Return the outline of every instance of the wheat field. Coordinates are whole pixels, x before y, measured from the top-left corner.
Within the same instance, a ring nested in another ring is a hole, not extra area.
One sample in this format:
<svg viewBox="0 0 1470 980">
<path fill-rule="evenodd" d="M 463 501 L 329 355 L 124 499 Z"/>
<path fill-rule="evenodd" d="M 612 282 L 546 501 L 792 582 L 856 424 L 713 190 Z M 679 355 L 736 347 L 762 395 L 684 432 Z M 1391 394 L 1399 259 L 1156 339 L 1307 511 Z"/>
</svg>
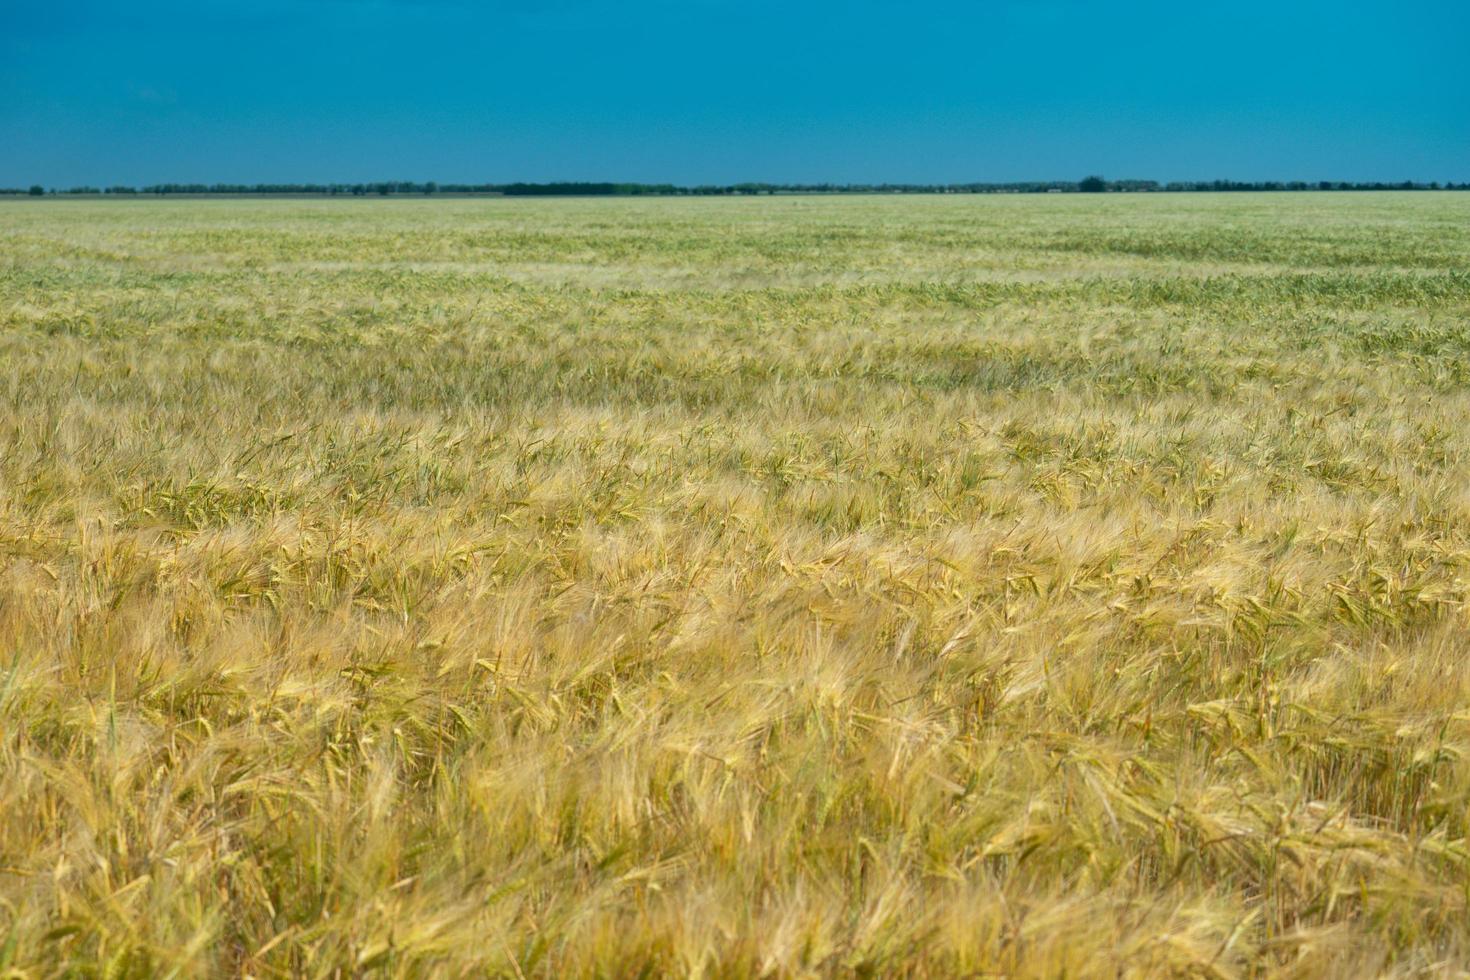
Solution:
<svg viewBox="0 0 1470 980">
<path fill-rule="evenodd" d="M 12 201 L 0 209 L 0 977 L 1263 976 L 1455 975 L 1470 957 L 1470 193 L 567 200 Z"/>
</svg>

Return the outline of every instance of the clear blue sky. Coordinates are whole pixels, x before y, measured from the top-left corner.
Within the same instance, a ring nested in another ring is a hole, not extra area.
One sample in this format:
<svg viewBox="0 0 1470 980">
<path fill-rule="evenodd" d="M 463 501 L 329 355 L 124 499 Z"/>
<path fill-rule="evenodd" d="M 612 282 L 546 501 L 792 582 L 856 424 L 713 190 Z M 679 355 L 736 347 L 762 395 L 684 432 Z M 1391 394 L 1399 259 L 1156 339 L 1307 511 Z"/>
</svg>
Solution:
<svg viewBox="0 0 1470 980">
<path fill-rule="evenodd" d="M 1083 2 L 1076 0 L 911 3 L 700 0 L 514 0 L 502 3 L 465 0 L 51 0 L 0 0 L 0 184 L 411 180 L 466 181 L 609 179 L 688 183 L 741 181 L 925 182 L 1073 178 L 1089 173 L 1162 179 L 1470 180 L 1470 1 Z"/>
</svg>

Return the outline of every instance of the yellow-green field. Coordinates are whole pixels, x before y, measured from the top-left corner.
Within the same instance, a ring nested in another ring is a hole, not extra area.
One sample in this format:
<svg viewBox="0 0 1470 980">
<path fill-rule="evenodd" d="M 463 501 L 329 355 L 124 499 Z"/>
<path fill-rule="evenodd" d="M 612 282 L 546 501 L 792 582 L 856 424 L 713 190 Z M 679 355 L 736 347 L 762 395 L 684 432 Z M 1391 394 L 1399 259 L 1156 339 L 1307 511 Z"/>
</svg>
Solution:
<svg viewBox="0 0 1470 980">
<path fill-rule="evenodd" d="M 1470 193 L 605 200 L 13 202 L 0 205 L 0 976 L 1152 975 L 1253 976 L 1451 973 L 1470 956 Z"/>
</svg>

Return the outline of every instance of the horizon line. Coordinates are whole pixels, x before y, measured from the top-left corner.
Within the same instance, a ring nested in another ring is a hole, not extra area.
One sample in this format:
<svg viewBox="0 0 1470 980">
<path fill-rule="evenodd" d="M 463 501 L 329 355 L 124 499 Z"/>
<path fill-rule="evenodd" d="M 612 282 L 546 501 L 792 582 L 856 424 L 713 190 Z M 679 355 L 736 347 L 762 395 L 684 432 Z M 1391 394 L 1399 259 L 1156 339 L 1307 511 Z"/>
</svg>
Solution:
<svg viewBox="0 0 1470 980">
<path fill-rule="evenodd" d="M 746 181 L 729 183 L 681 184 L 666 182 L 613 181 L 566 181 L 450 182 L 393 180 L 363 181 L 162 182 L 138 185 L 116 184 L 103 187 L 86 184 L 64 187 L 33 184 L 26 187 L 0 187 L 0 197 L 251 196 L 450 196 L 737 196 L 786 194 L 1005 193 L 1118 193 L 1283 191 L 1470 190 L 1470 182 L 1408 180 L 1400 181 L 1282 180 L 1238 181 L 1224 178 L 1165 182 L 1141 178 L 1109 179 L 1094 175 L 1077 180 L 977 181 L 951 182 L 790 182 Z"/>
</svg>

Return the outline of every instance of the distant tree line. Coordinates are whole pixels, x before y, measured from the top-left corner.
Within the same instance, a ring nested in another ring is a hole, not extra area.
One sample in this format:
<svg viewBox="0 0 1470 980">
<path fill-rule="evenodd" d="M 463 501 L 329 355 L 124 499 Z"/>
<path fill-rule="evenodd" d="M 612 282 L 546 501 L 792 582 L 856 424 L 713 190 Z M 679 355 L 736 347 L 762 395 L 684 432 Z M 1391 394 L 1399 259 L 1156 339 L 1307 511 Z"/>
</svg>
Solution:
<svg viewBox="0 0 1470 980">
<path fill-rule="evenodd" d="M 685 189 L 669 184 L 562 182 L 558 183 L 514 183 L 501 186 L 485 185 L 486 190 L 491 193 L 498 192 L 508 196 L 668 196 L 689 192 Z"/>
<path fill-rule="evenodd" d="M 1396 183 L 1390 182 L 1288 181 L 1243 182 L 1224 180 L 1205 182 L 1170 182 L 1162 189 L 1169 192 L 1299 191 L 1372 191 L 1395 190 L 1470 190 L 1470 183 L 1455 184 L 1451 183 L 1405 181 Z"/>
<path fill-rule="evenodd" d="M 1090 176 L 1078 181 L 1040 181 L 997 183 L 919 184 L 886 183 L 876 184 L 788 184 L 756 183 L 686 186 L 624 182 L 575 182 L 476 184 L 399 181 L 367 183 L 295 184 L 204 184 L 170 183 L 141 186 L 46 188 L 36 184 L 26 188 L 0 188 L 0 195 L 18 196 L 82 195 L 113 196 L 225 195 L 390 196 L 450 194 L 469 194 L 519 196 L 717 196 L 795 194 L 867 194 L 1124 193 L 1174 192 L 1453 190 L 1470 190 L 1470 183 L 1302 181 L 1240 181 L 1222 180 L 1161 183 L 1149 180 L 1108 180 L 1100 176 Z"/>
</svg>

